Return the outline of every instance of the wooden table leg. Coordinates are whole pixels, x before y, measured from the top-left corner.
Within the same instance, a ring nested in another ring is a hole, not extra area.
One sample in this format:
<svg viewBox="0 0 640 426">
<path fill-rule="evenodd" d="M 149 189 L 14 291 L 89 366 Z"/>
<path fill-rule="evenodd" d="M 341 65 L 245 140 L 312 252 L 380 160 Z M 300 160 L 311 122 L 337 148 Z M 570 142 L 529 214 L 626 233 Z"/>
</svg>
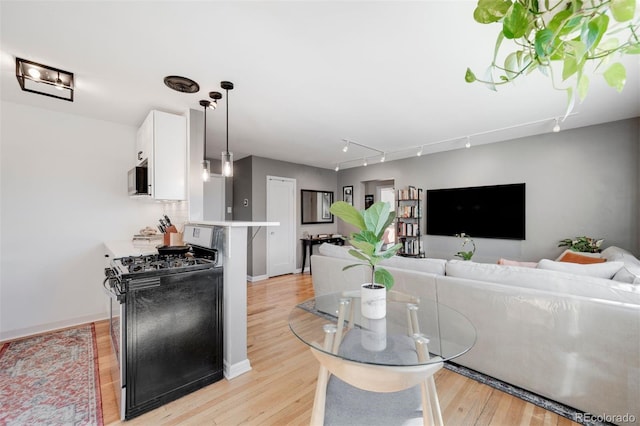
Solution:
<svg viewBox="0 0 640 426">
<path fill-rule="evenodd" d="M 315 395 L 310 424 L 313 426 L 323 426 L 324 422 L 325 407 L 326 401 L 326 391 L 329 375 L 328 369 L 321 363 L 319 370 Z M 326 351 L 330 351 L 334 341 L 337 328 L 332 324 L 327 324 L 322 327 L 325 333 L 325 338 L 323 344 L 323 349 Z"/>
</svg>

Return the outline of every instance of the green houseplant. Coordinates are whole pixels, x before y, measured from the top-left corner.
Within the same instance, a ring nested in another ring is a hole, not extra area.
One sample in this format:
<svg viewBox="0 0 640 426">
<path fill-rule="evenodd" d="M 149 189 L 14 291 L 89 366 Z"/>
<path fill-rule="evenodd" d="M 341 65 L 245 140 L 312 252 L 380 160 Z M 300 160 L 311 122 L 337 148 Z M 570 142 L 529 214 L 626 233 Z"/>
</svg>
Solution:
<svg viewBox="0 0 640 426">
<path fill-rule="evenodd" d="M 576 94 L 581 102 L 587 94 L 589 82 L 584 66 L 590 62 L 602 73 L 606 82 L 619 91 L 623 89 L 626 79 L 626 70 L 622 63 L 613 61 L 618 56 L 640 53 L 640 18 L 636 12 L 636 0 L 479 0 L 474 13 L 475 21 L 482 24 L 497 24 L 501 26 L 495 45 L 493 59 L 484 77 L 480 80 L 468 67 L 464 78 L 468 82 L 482 82 L 495 91 L 497 86 L 508 83 L 537 69 L 550 77 L 555 88 L 566 90 L 568 95 L 567 115 L 572 108 Z M 511 41 L 512 48 L 505 56 L 501 49 L 506 45 L 505 41 Z M 554 62 L 561 70 L 561 76 L 553 67 Z M 560 87 L 559 77 L 566 86 Z"/>
<path fill-rule="evenodd" d="M 476 247 L 474 241 L 468 234 L 463 233 L 454 235 L 459 238 L 464 238 L 463 245 L 462 243 L 461 250 L 456 253 L 455 256 L 467 261 L 472 259 L 472 257 L 476 251 Z M 465 252 L 464 250 L 467 244 L 471 244 L 471 250 Z"/>
<path fill-rule="evenodd" d="M 346 266 L 343 270 L 358 266 L 369 266 L 371 270 L 371 281 L 369 285 L 374 286 L 379 283 L 388 290 L 394 285 L 394 277 L 385 269 L 377 265 L 381 260 L 391 258 L 401 248 L 401 244 L 396 244 L 383 251 L 384 242 L 383 237 L 385 231 L 395 218 L 395 213 L 387 202 L 376 202 L 367 209 L 360 211 L 351 205 L 343 201 L 339 201 L 332 204 L 330 212 L 337 217 L 359 229 L 359 232 L 351 233 L 348 242 L 356 248 L 348 251 L 353 257 L 367 263 L 358 263 Z"/>
<path fill-rule="evenodd" d="M 564 239 L 559 241 L 558 247 L 568 247 L 570 250 L 578 252 L 594 253 L 598 253 L 601 251 L 600 247 L 604 240 L 590 237 L 583 236 L 581 237 L 577 237 L 573 239 Z"/>
</svg>

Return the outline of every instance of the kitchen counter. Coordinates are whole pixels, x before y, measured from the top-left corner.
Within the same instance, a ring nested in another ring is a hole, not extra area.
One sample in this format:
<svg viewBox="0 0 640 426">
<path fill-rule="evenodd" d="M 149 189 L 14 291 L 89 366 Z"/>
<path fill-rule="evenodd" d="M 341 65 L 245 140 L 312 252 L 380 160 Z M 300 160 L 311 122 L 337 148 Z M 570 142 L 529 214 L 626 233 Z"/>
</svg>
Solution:
<svg viewBox="0 0 640 426">
<path fill-rule="evenodd" d="M 191 221 L 186 224 L 223 227 L 225 235 L 223 262 L 224 273 L 223 278 L 223 294 L 224 302 L 223 307 L 224 375 L 227 379 L 231 379 L 251 370 L 251 366 L 247 354 L 247 243 L 248 227 L 279 226 L 279 222 L 220 221 L 219 221 Z"/>
<path fill-rule="evenodd" d="M 267 222 L 245 221 L 206 221 L 195 221 L 187 222 L 187 224 L 202 225 L 209 225 L 227 227 L 251 227 L 274 226 L 278 226 L 281 224 L 278 222 Z"/>
<path fill-rule="evenodd" d="M 131 256 L 139 256 L 153 254 L 157 254 L 156 246 L 155 244 L 141 245 L 136 244 L 135 247 L 131 240 L 117 240 L 104 242 L 106 250 L 106 255 L 113 259 Z"/>
</svg>

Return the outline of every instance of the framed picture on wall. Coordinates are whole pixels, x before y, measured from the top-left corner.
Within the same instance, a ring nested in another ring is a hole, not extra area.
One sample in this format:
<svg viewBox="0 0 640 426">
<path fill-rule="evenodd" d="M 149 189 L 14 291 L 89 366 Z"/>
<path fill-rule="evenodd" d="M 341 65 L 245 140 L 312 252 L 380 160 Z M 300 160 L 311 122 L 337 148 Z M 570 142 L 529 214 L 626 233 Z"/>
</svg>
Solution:
<svg viewBox="0 0 640 426">
<path fill-rule="evenodd" d="M 343 201 L 353 206 L 353 186 L 343 186 Z"/>
<path fill-rule="evenodd" d="M 374 202 L 374 195 L 372 194 L 368 194 L 366 195 L 365 196 L 365 209 L 369 208 Z"/>
</svg>

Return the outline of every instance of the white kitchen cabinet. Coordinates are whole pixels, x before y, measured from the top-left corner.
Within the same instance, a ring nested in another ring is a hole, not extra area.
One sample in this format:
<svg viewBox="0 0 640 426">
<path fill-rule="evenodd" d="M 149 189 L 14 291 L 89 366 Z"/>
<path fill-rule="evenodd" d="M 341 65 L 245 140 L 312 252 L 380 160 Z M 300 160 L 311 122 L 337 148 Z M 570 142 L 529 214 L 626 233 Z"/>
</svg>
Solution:
<svg viewBox="0 0 640 426">
<path fill-rule="evenodd" d="M 149 195 L 156 200 L 186 200 L 187 196 L 187 138 L 186 117 L 179 115 L 152 110 L 138 130 L 136 141 L 136 165 L 146 165 L 148 173 Z"/>
</svg>

